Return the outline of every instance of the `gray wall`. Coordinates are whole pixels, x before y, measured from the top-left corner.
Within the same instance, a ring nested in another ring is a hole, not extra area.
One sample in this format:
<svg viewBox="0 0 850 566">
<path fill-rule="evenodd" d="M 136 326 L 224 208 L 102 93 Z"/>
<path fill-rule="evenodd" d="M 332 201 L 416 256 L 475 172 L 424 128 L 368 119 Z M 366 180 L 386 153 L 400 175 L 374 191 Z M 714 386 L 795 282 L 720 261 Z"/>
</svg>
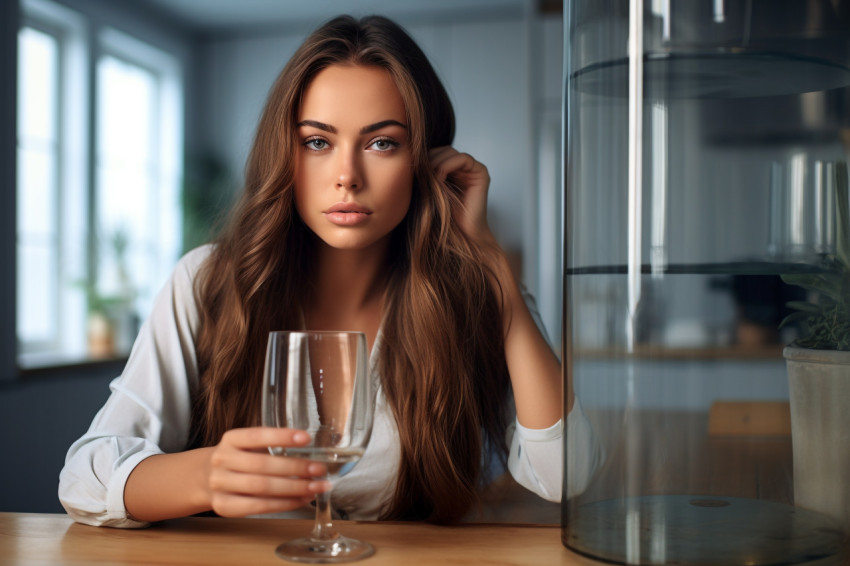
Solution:
<svg viewBox="0 0 850 566">
<path fill-rule="evenodd" d="M 64 512 L 57 498 L 58 476 L 64 462 L 64 456 L 70 444 L 85 432 L 96 412 L 108 397 L 108 381 L 120 372 L 120 363 L 45 372 L 0 382 L 0 427 L 3 443 L 3 464 L 0 468 L 0 511 L 33 512 Z"/>
</svg>

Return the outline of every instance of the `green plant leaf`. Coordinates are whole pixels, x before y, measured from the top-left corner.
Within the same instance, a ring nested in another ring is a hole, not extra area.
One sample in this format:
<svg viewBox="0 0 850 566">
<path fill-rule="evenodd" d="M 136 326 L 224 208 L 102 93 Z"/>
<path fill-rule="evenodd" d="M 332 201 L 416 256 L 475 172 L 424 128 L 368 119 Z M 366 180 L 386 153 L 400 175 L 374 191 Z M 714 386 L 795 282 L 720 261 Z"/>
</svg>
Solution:
<svg viewBox="0 0 850 566">
<path fill-rule="evenodd" d="M 819 273 L 788 273 L 780 276 L 785 283 L 803 288 L 814 295 L 811 301 L 791 301 L 786 304 L 793 311 L 779 324 L 780 328 L 793 323 L 800 323 L 805 335 L 795 340 L 795 344 L 802 347 L 833 350 L 850 350 L 850 193 L 848 189 L 848 170 L 845 162 L 835 162 L 836 254 L 824 256 Z"/>
<path fill-rule="evenodd" d="M 823 310 L 819 305 L 803 301 L 789 301 L 786 305 L 790 308 L 799 311 L 807 316 L 814 314 L 818 314 Z"/>
</svg>

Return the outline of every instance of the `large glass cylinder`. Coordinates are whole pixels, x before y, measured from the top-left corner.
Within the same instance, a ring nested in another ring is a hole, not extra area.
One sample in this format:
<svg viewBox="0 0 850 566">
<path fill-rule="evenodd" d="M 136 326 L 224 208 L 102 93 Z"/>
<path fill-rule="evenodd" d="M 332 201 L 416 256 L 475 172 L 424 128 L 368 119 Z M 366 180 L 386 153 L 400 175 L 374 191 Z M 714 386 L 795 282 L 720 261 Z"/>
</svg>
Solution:
<svg viewBox="0 0 850 566">
<path fill-rule="evenodd" d="M 803 283 L 813 278 L 849 284 L 842 267 L 850 256 L 847 165 L 850 133 L 850 0 L 565 0 L 566 115 L 565 142 L 565 303 L 563 347 L 565 381 L 591 423 L 603 457 L 585 486 L 570 475 L 587 455 L 572 449 L 567 434 L 562 540 L 572 550 L 618 564 L 792 564 L 841 555 L 850 526 L 842 512 L 795 503 L 795 476 L 802 477 L 793 458 L 791 405 L 785 347 L 811 330 L 802 314 L 781 322 L 799 305 L 824 304 L 818 289 Z M 849 456 L 830 475 L 836 498 L 850 492 Z M 849 443 L 832 448 L 850 453 Z"/>
</svg>

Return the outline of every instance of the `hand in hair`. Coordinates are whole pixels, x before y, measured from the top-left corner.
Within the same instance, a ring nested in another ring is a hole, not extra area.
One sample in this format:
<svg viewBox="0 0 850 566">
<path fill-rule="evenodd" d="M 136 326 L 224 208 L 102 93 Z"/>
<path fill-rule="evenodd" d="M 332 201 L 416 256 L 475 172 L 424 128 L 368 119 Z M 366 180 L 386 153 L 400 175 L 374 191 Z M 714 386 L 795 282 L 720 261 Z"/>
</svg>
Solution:
<svg viewBox="0 0 850 566">
<path fill-rule="evenodd" d="M 303 431 L 265 427 L 231 429 L 226 432 L 210 456 L 209 485 L 212 510 L 220 515 L 233 517 L 293 510 L 309 503 L 316 493 L 327 491 L 331 486 L 328 481 L 314 479 L 323 476 L 327 473 L 325 465 L 304 459 L 269 455 L 267 446 L 282 447 L 309 444 L 309 435 Z"/>
<path fill-rule="evenodd" d="M 454 219 L 468 236 L 479 243 L 485 251 L 478 259 L 494 274 L 497 289 L 501 297 L 505 352 L 519 422 L 529 428 L 545 429 L 556 423 L 562 416 L 562 388 L 560 363 L 532 318 L 506 256 L 490 230 L 487 221 L 487 196 L 490 178 L 486 167 L 467 154 L 461 153 L 449 146 L 432 149 L 430 156 L 437 179 L 456 190 L 461 204 L 454 212 Z M 568 389 L 567 407 L 572 408 L 572 390 Z"/>
<path fill-rule="evenodd" d="M 477 161 L 470 155 L 466 153 L 461 153 L 449 146 L 432 149 L 430 153 L 431 162 L 438 180 L 458 190 L 462 206 L 454 212 L 454 219 L 465 233 L 471 238 L 479 241 L 489 243 L 493 238 L 487 222 L 487 198 L 490 181 L 489 173 L 485 165 Z"/>
</svg>

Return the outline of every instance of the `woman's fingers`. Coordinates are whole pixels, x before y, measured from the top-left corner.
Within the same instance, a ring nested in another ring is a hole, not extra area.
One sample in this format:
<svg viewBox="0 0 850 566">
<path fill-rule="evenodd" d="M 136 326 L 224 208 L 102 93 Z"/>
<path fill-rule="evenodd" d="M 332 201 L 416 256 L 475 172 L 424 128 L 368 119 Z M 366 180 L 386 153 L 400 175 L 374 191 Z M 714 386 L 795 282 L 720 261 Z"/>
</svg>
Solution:
<svg viewBox="0 0 850 566">
<path fill-rule="evenodd" d="M 467 235 L 474 238 L 488 240 L 491 236 L 486 218 L 487 204 L 487 197 L 490 181 L 489 173 L 486 167 L 468 154 L 460 152 L 449 146 L 432 149 L 430 153 L 431 163 L 438 181 L 451 183 L 460 190 L 460 206 L 454 212 L 456 222 Z"/>
<path fill-rule="evenodd" d="M 327 491 L 330 482 L 322 480 L 282 477 L 258 474 L 250 474 L 217 469 L 210 477 L 210 486 L 215 492 L 274 498 L 310 498 L 317 493 Z"/>
<path fill-rule="evenodd" d="M 222 437 L 221 444 L 232 446 L 245 450 L 264 450 L 271 446 L 302 446 L 310 443 L 310 436 L 306 431 L 285 428 L 265 427 L 248 427 L 228 430 Z"/>
<path fill-rule="evenodd" d="M 269 447 L 282 448 L 290 446 L 301 446 L 309 443 L 310 437 L 305 431 L 267 427 L 255 427 L 253 428 L 233 429 L 225 433 L 211 458 L 212 468 L 226 469 L 237 472 L 281 476 L 318 477 L 326 473 L 326 465 L 305 459 L 269 455 Z"/>
<path fill-rule="evenodd" d="M 271 455 L 268 447 L 281 448 L 306 445 L 311 441 L 307 432 L 289 429 L 268 427 L 253 427 L 227 431 L 210 456 L 208 483 L 213 510 L 220 515 L 233 516 L 291 510 L 302 506 L 316 494 L 330 489 L 330 483 L 320 478 L 327 474 L 326 465 L 305 459 Z"/>
<path fill-rule="evenodd" d="M 287 511 L 299 508 L 313 500 L 316 494 L 330 490 L 330 482 L 323 480 L 281 477 L 252 473 L 235 472 L 224 469 L 213 469 L 209 479 L 212 509 L 219 515 L 236 517 L 245 515 Z"/>
<path fill-rule="evenodd" d="M 242 517 L 250 515 L 254 515 L 292 511 L 310 503 L 312 498 L 297 499 L 293 498 L 260 498 L 228 493 L 217 493 L 213 498 L 212 505 L 214 512 L 223 517 Z"/>
<path fill-rule="evenodd" d="M 304 431 L 290 429 L 269 427 L 251 427 L 227 431 L 211 456 L 211 465 L 213 469 L 224 469 L 236 472 L 274 476 L 317 477 L 325 475 L 327 470 L 325 465 L 302 458 L 295 458 L 283 456 L 272 456 L 269 452 L 269 447 L 280 448 L 307 445 L 310 441 L 310 436 Z"/>
<path fill-rule="evenodd" d="M 431 150 L 431 162 L 437 176 L 441 181 L 445 181 L 449 176 L 455 177 L 460 176 L 466 178 L 474 179 L 485 188 L 489 183 L 489 174 L 486 167 L 481 163 L 477 161 L 470 155 L 466 153 L 461 153 L 451 147 L 442 147 Z"/>
<path fill-rule="evenodd" d="M 268 453 L 251 452 L 229 448 L 223 448 L 212 455 L 212 464 L 214 468 L 220 468 L 243 473 L 256 473 L 266 475 L 307 477 L 323 476 L 326 472 L 326 465 L 301 458 L 296 458 L 281 456 L 272 456 Z"/>
</svg>

